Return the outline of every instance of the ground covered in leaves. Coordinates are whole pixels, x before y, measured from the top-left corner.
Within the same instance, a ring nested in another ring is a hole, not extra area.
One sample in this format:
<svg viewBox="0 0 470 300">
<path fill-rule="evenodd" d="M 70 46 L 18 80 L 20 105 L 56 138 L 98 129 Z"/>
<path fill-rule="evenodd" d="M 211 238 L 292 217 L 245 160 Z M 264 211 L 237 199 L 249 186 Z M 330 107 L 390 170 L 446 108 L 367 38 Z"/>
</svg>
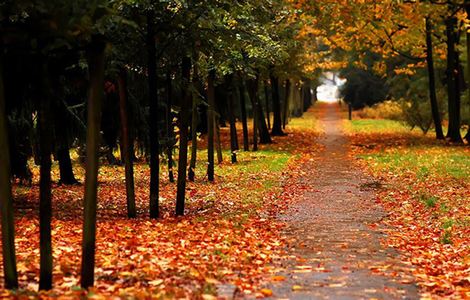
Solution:
<svg viewBox="0 0 470 300">
<path fill-rule="evenodd" d="M 404 259 L 415 267 L 414 274 L 422 292 L 422 297 L 470 298 L 470 147 L 466 146 L 458 146 L 435 140 L 431 134 L 424 136 L 418 132 L 408 130 L 396 122 L 381 120 L 357 120 L 344 122 L 345 131 L 351 136 L 353 153 L 359 159 L 359 163 L 383 185 L 378 198 L 388 212 L 388 216 L 384 222 L 388 225 L 388 235 L 387 244 L 402 251 Z M 393 123 L 386 126 L 383 123 Z"/>
<path fill-rule="evenodd" d="M 167 298 L 179 297 L 202 298 L 212 299 L 220 287 L 233 286 L 233 292 L 263 296 L 267 292 L 260 288 L 270 263 L 283 243 L 279 230 L 282 225 L 272 217 L 286 207 L 288 199 L 278 198 L 283 180 L 301 168 L 302 162 L 314 155 L 314 140 L 318 133 L 312 113 L 307 113 L 304 118 L 293 119 L 286 137 L 275 138 L 273 145 L 262 145 L 259 152 L 238 152 L 239 163 L 233 165 L 229 163 L 228 151 L 224 152 L 224 162 L 216 167 L 216 183 L 208 183 L 205 177 L 206 151 L 199 151 L 195 183 L 188 183 L 186 216 L 178 219 L 173 215 L 176 186 L 168 182 L 166 170 L 162 170 L 161 191 L 162 219 L 152 220 L 148 219 L 149 166 L 143 162 L 135 164 L 136 199 L 139 217 L 133 220 L 127 219 L 123 167 L 103 165 L 99 173 L 99 193 L 95 285 L 87 295 L 105 299 L 114 296 L 142 298 L 152 296 Z M 44 296 L 65 296 L 79 297 L 87 294 L 78 287 L 81 256 L 83 186 L 62 186 L 53 184 L 53 213 L 54 289 Z M 21 289 L 14 293 L 24 296 L 36 297 L 39 277 L 38 179 L 38 168 L 33 166 L 34 177 L 32 186 L 14 185 L 17 262 Z M 77 163 L 73 166 L 79 181 L 84 182 L 83 166 Z M 229 131 L 224 127 L 221 131 L 224 148 L 229 149 Z M 58 182 L 58 166 L 53 167 L 53 180 Z M 3 290 L 3 296 L 12 295 Z M 200 148 L 205 148 L 203 139 Z"/>
</svg>

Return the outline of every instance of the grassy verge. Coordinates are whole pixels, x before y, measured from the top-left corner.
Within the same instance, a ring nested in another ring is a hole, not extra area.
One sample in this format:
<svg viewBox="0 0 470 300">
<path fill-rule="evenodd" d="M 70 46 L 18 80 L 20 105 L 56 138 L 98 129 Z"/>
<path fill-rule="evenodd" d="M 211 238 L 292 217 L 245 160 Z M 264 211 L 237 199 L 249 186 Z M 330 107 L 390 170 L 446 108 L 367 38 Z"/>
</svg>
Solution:
<svg viewBox="0 0 470 300">
<path fill-rule="evenodd" d="M 415 131 L 411 132 L 396 122 L 381 120 L 358 120 L 351 122 L 345 121 L 345 131 L 351 136 L 353 153 L 365 169 L 384 183 L 386 188 L 379 193 L 379 198 L 390 215 L 386 222 L 390 227 L 388 245 L 401 249 L 407 260 L 415 266 L 415 274 L 424 297 L 445 297 L 464 298 L 469 296 L 470 242 L 470 148 L 465 146 L 454 146 L 434 140 L 431 136 L 425 136 Z"/>
</svg>

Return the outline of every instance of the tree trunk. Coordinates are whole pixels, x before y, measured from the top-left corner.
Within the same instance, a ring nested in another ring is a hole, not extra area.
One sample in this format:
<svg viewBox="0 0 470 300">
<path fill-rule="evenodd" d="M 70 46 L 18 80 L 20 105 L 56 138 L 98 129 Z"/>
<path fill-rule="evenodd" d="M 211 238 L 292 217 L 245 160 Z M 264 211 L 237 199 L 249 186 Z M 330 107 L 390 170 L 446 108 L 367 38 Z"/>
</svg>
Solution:
<svg viewBox="0 0 470 300">
<path fill-rule="evenodd" d="M 6 103 L 5 98 L 3 75 L 3 60 L 2 53 L 0 53 L 0 154 L 0 207 L 1 219 L 3 267 L 5 286 L 6 289 L 18 289 L 18 279 L 16 263 L 14 235 L 15 235 L 14 222 L 14 214 L 12 194 L 11 189 L 10 172 L 10 152 L 7 125 Z"/>
<path fill-rule="evenodd" d="M 436 134 L 436 139 L 444 139 L 444 135 L 442 129 L 441 121 L 437 99 L 435 83 L 435 76 L 433 56 L 432 31 L 432 26 L 430 18 L 426 16 L 426 58 L 428 70 L 429 86 L 430 100 L 432 113 Z"/>
<path fill-rule="evenodd" d="M 265 80 L 264 83 L 265 102 L 266 107 L 266 111 L 267 125 L 269 131 L 271 128 L 270 114 L 269 101 L 269 88 L 267 80 Z"/>
<path fill-rule="evenodd" d="M 289 106 L 289 99 L 291 96 L 291 83 L 289 79 L 286 79 L 285 84 L 285 94 L 283 110 L 282 125 L 284 131 L 288 122 Z"/>
<path fill-rule="evenodd" d="M 166 121 L 167 127 L 166 125 L 167 137 L 167 147 L 168 169 L 169 180 L 172 184 L 174 181 L 174 174 L 173 169 L 174 165 L 173 158 L 173 151 L 174 131 L 172 113 L 171 108 L 172 110 L 172 82 L 171 73 L 168 71 L 166 79 L 167 98 L 166 109 Z"/>
<path fill-rule="evenodd" d="M 149 117 L 150 137 L 150 205 L 149 209 L 150 213 L 150 218 L 155 219 L 159 217 L 159 136 L 159 128 L 158 123 L 159 119 L 158 112 L 159 108 L 157 88 L 157 64 L 156 57 L 155 34 L 155 25 L 154 20 L 155 16 L 153 10 L 149 10 L 147 14 L 147 42 L 148 67 L 148 87 L 150 111 Z"/>
<path fill-rule="evenodd" d="M 271 84 L 272 93 L 273 109 L 273 124 L 271 132 L 271 135 L 276 136 L 283 136 L 285 135 L 282 129 L 281 108 L 281 106 L 279 94 L 279 87 L 278 78 L 271 74 L 270 78 Z"/>
<path fill-rule="evenodd" d="M 64 106 L 65 104 L 56 101 L 53 104 L 54 110 L 53 115 L 54 113 L 54 129 L 56 144 L 56 157 L 59 163 L 60 180 L 59 181 L 60 184 L 69 185 L 73 185 L 79 183 L 74 176 L 72 164 L 70 156 L 69 144 L 68 140 L 67 127 L 67 112 Z"/>
<path fill-rule="evenodd" d="M 245 86 L 243 78 L 240 75 L 239 91 L 239 95 L 241 114 L 243 133 L 243 145 L 244 151 L 249 151 L 249 144 L 248 127 L 247 120 L 246 105 L 246 101 Z"/>
<path fill-rule="evenodd" d="M 455 17 L 452 17 L 446 20 L 447 49 L 447 77 L 448 99 L 448 106 L 449 124 L 447 136 L 452 142 L 458 143 L 462 142 L 460 131 L 460 111 L 459 107 L 460 97 L 460 92 L 458 89 L 458 74 L 457 55 L 455 47 L 456 39 L 456 25 L 457 21 Z"/>
<path fill-rule="evenodd" d="M 95 248 L 96 230 L 97 190 L 98 184 L 99 153 L 98 153 L 100 141 L 101 105 L 103 100 L 104 90 L 104 55 L 105 43 L 98 37 L 93 37 L 88 54 L 88 61 L 90 81 L 90 86 L 87 107 L 87 121 L 86 154 L 85 186 L 84 209 L 84 220 L 82 250 L 81 277 L 81 287 L 86 289 L 94 284 Z"/>
<path fill-rule="evenodd" d="M 192 96 L 191 93 L 190 81 L 191 61 L 191 57 L 184 57 L 182 61 L 183 94 L 182 102 L 180 108 L 179 124 L 180 128 L 179 156 L 178 161 L 177 197 L 176 200 L 176 215 L 181 216 L 184 214 L 186 183 L 186 178 L 188 137 L 189 115 L 190 105 Z"/>
<path fill-rule="evenodd" d="M 219 116 L 216 116 L 215 121 L 215 134 L 216 144 L 217 156 L 218 164 L 221 164 L 223 161 L 222 148 L 220 136 L 220 129 Z"/>
<path fill-rule="evenodd" d="M 248 82 L 248 88 L 249 94 L 253 109 L 253 151 L 258 151 L 258 134 L 260 130 L 259 129 L 259 121 L 264 117 L 260 116 L 260 112 L 259 107 L 260 109 L 258 94 L 257 96 L 258 90 L 258 78 L 254 79 L 250 79 Z"/>
<path fill-rule="evenodd" d="M 118 79 L 119 98 L 119 102 L 121 125 L 121 133 L 122 155 L 125 166 L 125 173 L 126 193 L 128 217 L 131 218 L 135 218 L 136 214 L 135 193 L 134 186 L 133 157 L 133 152 L 132 141 L 129 128 L 128 114 L 127 74 L 123 68 L 120 73 Z"/>
<path fill-rule="evenodd" d="M 214 90 L 215 70 L 211 69 L 209 72 L 207 85 L 208 107 L 207 115 L 208 119 L 208 136 L 207 134 L 208 142 L 208 164 L 207 169 L 208 181 L 213 182 L 214 180 L 214 133 L 216 124 L 215 123 L 215 115 L 214 111 L 215 107 L 215 95 Z"/>
<path fill-rule="evenodd" d="M 467 61 L 467 78 L 468 82 L 467 85 L 467 90 L 469 94 L 469 100 L 470 98 L 470 32 L 467 27 L 466 33 Z M 470 18 L 470 2 L 466 0 L 465 5 L 465 6 L 467 14 L 467 22 Z M 470 146 L 470 124 L 466 124 L 469 125 L 468 129 L 466 134 L 464 138 Z"/>
<path fill-rule="evenodd" d="M 231 162 L 236 164 L 237 160 L 237 156 L 236 156 L 238 148 L 238 142 L 236 124 L 234 103 L 233 99 L 234 95 L 233 86 L 233 74 L 226 76 L 225 80 L 227 92 L 228 110 L 230 126 L 230 133 L 231 155 Z"/>
<path fill-rule="evenodd" d="M 191 154 L 190 163 L 188 171 L 188 180 L 193 182 L 195 179 L 195 173 L 197 154 L 197 127 L 198 121 L 197 102 L 196 95 L 193 94 L 195 93 L 191 93 L 192 95 L 191 99 L 192 97 L 191 130 Z"/>
<path fill-rule="evenodd" d="M 40 275 L 39 290 L 50 290 L 52 287 L 52 255 L 51 232 L 52 206 L 51 179 L 52 130 L 51 121 L 51 87 L 48 80 L 47 66 L 44 62 L 40 73 L 41 89 L 41 96 L 38 113 L 39 133 L 40 173 L 40 195 L 39 216 L 40 238 Z"/>
</svg>

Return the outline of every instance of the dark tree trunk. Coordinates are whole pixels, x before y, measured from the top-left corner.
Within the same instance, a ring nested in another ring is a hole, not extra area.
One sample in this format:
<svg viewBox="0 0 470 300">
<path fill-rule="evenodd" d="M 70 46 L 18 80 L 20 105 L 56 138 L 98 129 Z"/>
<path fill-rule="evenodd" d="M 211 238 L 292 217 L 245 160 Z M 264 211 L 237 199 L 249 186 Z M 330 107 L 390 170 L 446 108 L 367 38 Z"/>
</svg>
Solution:
<svg viewBox="0 0 470 300">
<path fill-rule="evenodd" d="M 436 134 L 436 139 L 444 139 L 444 135 L 442 129 L 441 120 L 437 99 L 435 83 L 435 76 L 433 56 L 432 31 L 432 26 L 430 18 L 426 16 L 426 58 L 428 70 L 429 86 L 430 99 L 432 115 L 434 123 Z"/>
<path fill-rule="evenodd" d="M 291 83 L 289 79 L 286 79 L 285 84 L 285 94 L 283 110 L 282 127 L 285 131 L 286 126 L 288 122 L 289 108 L 289 100 L 291 92 Z"/>
<path fill-rule="evenodd" d="M 172 73 L 168 72 L 166 78 L 167 99 L 166 108 L 166 119 L 167 127 L 166 125 L 167 137 L 167 149 L 168 165 L 168 169 L 169 181 L 173 183 L 174 181 L 174 177 L 173 166 L 174 168 L 173 155 L 174 136 L 173 119 L 171 110 L 172 108 L 172 96 L 173 98 L 172 89 L 172 81 L 171 74 Z"/>
<path fill-rule="evenodd" d="M 460 131 L 460 94 L 458 82 L 458 55 L 455 48 L 456 40 L 456 28 L 457 20 L 454 16 L 446 20 L 447 50 L 447 77 L 448 99 L 448 106 L 449 124 L 447 136 L 452 142 L 458 143 L 462 142 Z"/>
<path fill-rule="evenodd" d="M 282 129 L 281 108 L 280 98 L 279 93 L 279 85 L 278 78 L 271 74 L 270 78 L 271 84 L 272 93 L 273 111 L 273 124 L 271 132 L 271 135 L 276 136 L 283 136 L 285 135 Z"/>
<path fill-rule="evenodd" d="M 69 148 L 63 145 L 58 148 L 57 153 L 57 159 L 59 163 L 60 180 L 59 183 L 62 184 L 67 185 L 71 185 L 78 184 L 79 183 L 74 176 L 73 170 L 72 163 L 70 156 Z M 58 135 L 57 138 L 59 139 Z M 63 142 L 62 140 L 61 143 Z"/>
<path fill-rule="evenodd" d="M 215 94 L 214 90 L 215 70 L 210 70 L 208 78 L 207 86 L 208 108 L 208 115 L 207 113 L 208 121 L 208 136 L 207 134 L 208 142 L 208 163 L 207 170 L 208 180 L 213 183 L 214 179 L 214 133 L 216 124 L 215 123 Z"/>
<path fill-rule="evenodd" d="M 218 164 L 221 164 L 223 161 L 222 148 L 220 134 L 220 129 L 219 116 L 216 116 L 215 121 L 215 138 L 217 154 L 217 158 Z"/>
<path fill-rule="evenodd" d="M 247 120 L 246 105 L 246 101 L 245 86 L 243 78 L 240 77 L 239 90 L 239 96 L 241 113 L 241 117 L 243 133 L 243 145 L 244 151 L 249 151 L 249 144 L 248 127 Z"/>
<path fill-rule="evenodd" d="M 233 74 L 226 76 L 225 81 L 227 92 L 228 112 L 229 116 L 230 130 L 231 157 L 231 162 L 236 164 L 237 160 L 237 156 L 236 156 L 238 148 L 238 142 L 236 125 L 235 114 L 235 110 L 233 98 L 234 98 L 233 83 Z"/>
<path fill-rule="evenodd" d="M 16 263 L 14 235 L 15 235 L 13 202 L 11 189 L 10 172 L 10 154 L 8 133 L 7 126 L 7 120 L 5 94 L 3 76 L 3 60 L 2 53 L 0 53 L 0 154 L 0 203 L 2 243 L 3 266 L 4 278 L 4 285 L 6 289 L 18 289 L 18 279 Z"/>
<path fill-rule="evenodd" d="M 191 57 L 184 57 L 182 61 L 183 94 L 182 102 L 181 104 L 179 120 L 180 134 L 179 150 L 178 169 L 177 189 L 176 208 L 176 215 L 180 216 L 184 215 L 185 200 L 186 182 L 187 155 L 188 139 L 189 115 L 190 105 L 192 96 L 191 93 L 190 81 L 191 61 Z"/>
<path fill-rule="evenodd" d="M 155 219 L 159 217 L 159 143 L 158 109 L 157 76 L 156 46 L 155 43 L 155 25 L 154 20 L 155 16 L 153 10 L 150 10 L 147 14 L 147 42 L 148 68 L 148 87 L 150 111 L 149 117 L 150 137 L 150 218 Z"/>
<path fill-rule="evenodd" d="M 96 233 L 97 188 L 98 184 L 99 153 L 98 153 L 100 141 L 101 105 L 103 100 L 104 90 L 104 54 L 105 44 L 99 37 L 93 37 L 88 54 L 88 61 L 90 81 L 90 86 L 87 107 L 87 125 L 86 148 L 86 162 L 85 185 L 84 210 L 84 217 L 82 249 L 81 276 L 81 287 L 86 289 L 94 285 L 95 247 Z"/>
<path fill-rule="evenodd" d="M 129 128 L 128 115 L 128 102 L 127 79 L 127 75 L 125 70 L 121 70 L 118 78 L 119 98 L 119 102 L 121 126 L 121 134 L 122 156 L 124 162 L 125 168 L 126 197 L 127 201 L 127 210 L 129 218 L 135 218 L 136 214 L 135 193 L 134 186 L 133 155 L 132 141 Z"/>
<path fill-rule="evenodd" d="M 469 100 L 470 98 L 470 32 L 467 28 L 466 34 L 467 60 L 467 82 L 468 80 L 467 86 L 467 90 L 469 94 Z M 470 18 L 470 2 L 466 0 L 465 5 L 465 6 L 467 14 L 467 22 Z M 467 142 L 469 146 L 470 144 L 470 124 L 466 124 L 469 125 L 467 132 L 464 138 Z"/>
<path fill-rule="evenodd" d="M 257 103 L 257 111 L 258 119 L 257 117 L 259 135 L 260 137 L 260 143 L 263 144 L 268 144 L 272 143 L 271 137 L 267 126 L 266 121 L 263 110 L 263 108 L 259 100 L 258 95 L 256 92 L 256 98 L 258 98 Z"/>
<path fill-rule="evenodd" d="M 269 101 L 269 88 L 267 80 L 265 80 L 264 83 L 264 89 L 265 99 L 266 111 L 267 125 L 269 131 L 271 128 L 270 112 Z"/>
<path fill-rule="evenodd" d="M 197 154 L 197 129 L 198 119 L 197 104 L 196 95 L 192 95 L 192 99 L 191 122 L 191 152 L 190 163 L 188 171 L 188 180 L 193 182 L 195 179 L 195 173 Z"/>
<path fill-rule="evenodd" d="M 353 107 L 351 103 L 349 102 L 347 103 L 348 107 L 348 120 L 352 121 L 350 120 L 352 120 L 352 115 Z"/>
<path fill-rule="evenodd" d="M 60 184 L 69 185 L 77 184 L 79 183 L 74 176 L 72 162 L 70 156 L 69 144 L 67 130 L 67 124 L 66 117 L 67 113 L 63 103 L 58 102 L 57 100 L 54 104 L 54 130 L 56 141 L 56 157 L 59 163 L 60 180 L 59 181 Z"/>
<path fill-rule="evenodd" d="M 51 179 L 52 130 L 51 121 L 51 100 L 52 96 L 50 92 L 52 89 L 49 83 L 47 67 L 45 62 L 39 74 L 41 78 L 41 96 L 38 113 L 39 133 L 40 172 L 40 197 L 39 216 L 40 238 L 40 275 L 39 290 L 50 290 L 52 287 L 52 255 L 51 232 L 52 206 Z"/>
</svg>

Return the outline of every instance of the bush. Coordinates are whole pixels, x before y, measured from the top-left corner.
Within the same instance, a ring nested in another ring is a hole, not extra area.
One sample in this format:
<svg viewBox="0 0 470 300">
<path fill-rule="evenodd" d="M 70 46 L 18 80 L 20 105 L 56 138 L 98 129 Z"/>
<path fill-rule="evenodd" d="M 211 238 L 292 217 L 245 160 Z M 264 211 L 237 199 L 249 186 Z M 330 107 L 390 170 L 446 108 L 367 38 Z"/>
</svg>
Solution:
<svg viewBox="0 0 470 300">
<path fill-rule="evenodd" d="M 388 100 L 381 103 L 376 104 L 371 107 L 367 107 L 357 113 L 360 118 L 377 119 L 388 119 L 398 121 L 404 121 L 404 116 L 403 107 L 398 103 L 394 101 Z"/>
</svg>

